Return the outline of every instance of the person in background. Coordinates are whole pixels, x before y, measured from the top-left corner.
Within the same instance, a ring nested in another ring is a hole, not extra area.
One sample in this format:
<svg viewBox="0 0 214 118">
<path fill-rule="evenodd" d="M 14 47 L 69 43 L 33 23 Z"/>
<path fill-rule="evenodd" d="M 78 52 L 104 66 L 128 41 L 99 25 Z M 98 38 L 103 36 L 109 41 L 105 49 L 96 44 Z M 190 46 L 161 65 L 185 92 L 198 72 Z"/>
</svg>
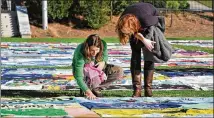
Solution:
<svg viewBox="0 0 214 118">
<path fill-rule="evenodd" d="M 131 63 L 130 67 L 132 78 L 132 83 L 134 91 L 132 96 L 135 97 L 141 97 L 141 93 L 142 85 L 141 81 L 142 77 L 141 68 L 141 49 L 143 50 L 144 60 L 144 91 L 145 97 L 149 97 L 153 96 L 152 93 L 152 85 L 154 69 L 154 63 L 160 63 L 168 61 L 171 56 L 172 52 L 172 49 L 170 45 L 165 39 L 164 35 L 163 34 L 165 30 L 165 23 L 163 17 L 158 16 L 158 12 L 156 9 L 152 4 L 141 2 L 133 4 L 127 7 L 122 14 L 119 19 L 116 26 L 116 31 L 119 37 L 120 42 L 124 45 L 128 43 L 129 41 L 131 48 L 132 52 L 131 59 Z"/>
<path fill-rule="evenodd" d="M 121 79 L 123 76 L 123 69 L 120 67 L 115 65 L 109 64 L 107 64 L 108 58 L 107 45 L 105 41 L 100 38 L 97 34 L 93 34 L 89 36 L 88 36 L 86 40 L 83 43 L 79 44 L 75 50 L 73 57 L 72 64 L 72 68 L 74 77 L 81 90 L 88 99 L 95 99 L 96 97 L 100 97 L 102 96 L 101 91 L 102 89 L 106 88 L 112 83 L 118 79 Z"/>
</svg>

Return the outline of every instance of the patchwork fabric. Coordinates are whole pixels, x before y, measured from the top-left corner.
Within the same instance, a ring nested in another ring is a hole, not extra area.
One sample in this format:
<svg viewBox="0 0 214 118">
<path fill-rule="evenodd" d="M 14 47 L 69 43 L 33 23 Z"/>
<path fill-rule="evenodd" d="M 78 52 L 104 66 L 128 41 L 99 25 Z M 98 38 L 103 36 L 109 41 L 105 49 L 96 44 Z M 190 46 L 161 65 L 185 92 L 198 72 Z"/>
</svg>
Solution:
<svg viewBox="0 0 214 118">
<path fill-rule="evenodd" d="M 4 90 L 75 90 L 79 89 L 74 78 L 72 73 L 72 69 L 56 69 L 56 67 L 66 67 L 71 66 L 73 54 L 75 49 L 78 44 L 76 43 L 19 43 L 1 42 L 1 64 L 2 68 L 1 75 L 1 89 Z M 191 70 L 188 69 L 180 71 L 171 70 L 166 72 L 160 71 L 155 71 L 153 85 L 153 89 L 164 90 L 192 89 L 199 90 L 213 90 L 213 74 L 212 69 L 208 70 Z M 132 85 L 130 69 L 131 51 L 130 46 L 126 45 L 122 47 L 116 43 L 108 43 L 108 47 L 109 59 L 108 63 L 116 65 L 123 67 L 124 71 L 124 75 L 122 79 L 115 81 L 113 85 L 107 89 L 113 90 L 118 89 L 116 90 L 132 89 Z M 156 63 L 155 67 L 161 66 L 176 67 L 182 66 L 183 67 L 204 66 L 208 67 L 213 66 L 213 54 L 209 54 L 205 52 L 197 51 L 188 51 L 180 49 L 175 49 L 173 53 L 172 57 L 168 62 L 164 63 Z M 172 44 L 179 44 L 183 45 L 190 44 L 198 46 L 208 46 L 213 45 L 213 41 L 202 41 L 198 40 L 196 41 L 168 41 Z M 48 67 L 48 69 L 36 68 L 30 68 L 31 66 L 36 67 Z M 30 67 L 28 68 L 15 68 L 21 66 Z M 144 63 L 142 54 L 142 68 Z"/>
<path fill-rule="evenodd" d="M 33 98 L 29 99 L 23 98 L 1 98 L 1 116 L 4 117 L 35 117 L 57 117 L 61 118 L 68 117 L 212 117 L 213 113 L 213 97 L 152 97 L 146 98 L 148 97 L 135 98 L 125 97 L 117 98 L 119 97 L 111 98 L 99 98 L 95 100 L 89 100 L 85 98 L 77 97 L 60 96 L 62 97 L 48 98 Z"/>
</svg>

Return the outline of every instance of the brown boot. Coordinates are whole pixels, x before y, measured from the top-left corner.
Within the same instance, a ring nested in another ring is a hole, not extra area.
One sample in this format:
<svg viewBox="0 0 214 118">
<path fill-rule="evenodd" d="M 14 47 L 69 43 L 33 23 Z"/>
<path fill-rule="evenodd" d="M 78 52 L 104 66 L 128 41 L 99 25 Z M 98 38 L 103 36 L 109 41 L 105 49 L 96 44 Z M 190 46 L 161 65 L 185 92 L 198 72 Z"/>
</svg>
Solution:
<svg viewBox="0 0 214 118">
<path fill-rule="evenodd" d="M 132 73 L 132 82 L 134 91 L 132 97 L 141 97 L 141 93 L 142 85 L 141 84 L 142 74 L 140 70 L 134 70 Z"/>
<path fill-rule="evenodd" d="M 145 97 L 152 97 L 152 83 L 154 70 L 144 70 L 144 88 L 145 94 L 144 92 Z"/>
</svg>

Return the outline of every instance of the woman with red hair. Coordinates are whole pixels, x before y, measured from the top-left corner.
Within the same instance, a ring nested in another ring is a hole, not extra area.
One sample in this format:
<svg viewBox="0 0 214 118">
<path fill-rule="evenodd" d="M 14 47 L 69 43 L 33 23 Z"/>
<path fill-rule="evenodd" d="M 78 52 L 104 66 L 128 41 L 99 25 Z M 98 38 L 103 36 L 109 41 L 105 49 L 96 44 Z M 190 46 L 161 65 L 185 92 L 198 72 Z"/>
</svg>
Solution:
<svg viewBox="0 0 214 118">
<path fill-rule="evenodd" d="M 125 45 L 125 44 L 129 42 L 131 47 L 132 52 L 131 59 L 131 68 L 132 82 L 134 91 L 133 93 L 133 97 L 141 97 L 141 91 L 142 87 L 141 82 L 142 77 L 141 70 L 141 49 L 143 50 L 144 58 L 144 83 L 145 97 L 151 97 L 152 95 L 152 84 L 154 69 L 154 63 L 161 63 L 167 61 L 170 57 L 172 52 L 171 47 L 168 42 L 164 40 L 165 38 L 163 34 L 165 28 L 164 27 L 164 23 L 162 18 L 158 16 L 158 12 L 154 6 L 152 4 L 140 2 L 132 5 L 128 6 L 122 14 L 117 23 L 116 30 L 118 34 L 121 43 Z"/>
</svg>

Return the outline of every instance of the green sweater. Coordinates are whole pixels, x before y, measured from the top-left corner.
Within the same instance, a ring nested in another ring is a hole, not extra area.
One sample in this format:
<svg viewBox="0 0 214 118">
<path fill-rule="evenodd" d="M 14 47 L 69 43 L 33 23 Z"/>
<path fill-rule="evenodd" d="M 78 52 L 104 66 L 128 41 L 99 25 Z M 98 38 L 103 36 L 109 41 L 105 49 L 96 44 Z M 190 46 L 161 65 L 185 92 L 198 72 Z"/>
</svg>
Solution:
<svg viewBox="0 0 214 118">
<path fill-rule="evenodd" d="M 84 64 L 88 62 L 88 60 L 84 57 L 83 52 L 83 43 L 82 43 L 80 44 L 79 44 L 75 50 L 75 51 L 73 55 L 72 66 L 74 77 L 76 81 L 79 86 L 84 92 L 89 89 L 87 85 L 86 84 L 83 79 L 84 79 L 83 68 L 84 68 Z M 103 60 L 101 60 L 107 62 L 108 58 L 107 46 L 106 42 L 102 40 L 103 46 L 104 46 L 103 51 Z"/>
</svg>

